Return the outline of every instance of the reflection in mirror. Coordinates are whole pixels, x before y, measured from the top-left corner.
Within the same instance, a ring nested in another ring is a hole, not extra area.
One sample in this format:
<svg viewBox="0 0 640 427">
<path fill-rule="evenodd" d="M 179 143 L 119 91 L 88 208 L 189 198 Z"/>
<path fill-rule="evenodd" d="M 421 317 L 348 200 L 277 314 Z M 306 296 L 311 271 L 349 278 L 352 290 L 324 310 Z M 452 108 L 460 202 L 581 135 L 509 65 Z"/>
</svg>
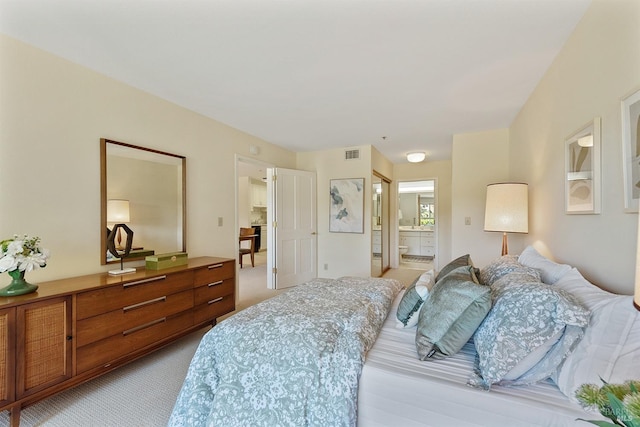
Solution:
<svg viewBox="0 0 640 427">
<path fill-rule="evenodd" d="M 432 229 L 435 224 L 435 183 L 432 179 L 425 181 L 399 182 L 399 210 L 398 215 L 400 228 L 406 227 L 413 228 Z"/>
<path fill-rule="evenodd" d="M 436 180 L 426 180 L 422 181 L 398 182 L 398 235 L 399 239 L 398 256 L 400 268 L 415 268 L 427 270 L 435 267 L 435 256 L 437 252 L 438 230 L 437 209 Z"/>
<path fill-rule="evenodd" d="M 132 247 L 127 259 L 141 259 L 148 255 L 173 252 L 186 251 L 186 199 L 185 195 L 186 157 L 105 139 L 101 139 L 101 264 L 119 261 L 107 249 L 107 235 L 115 224 L 126 224 L 133 232 Z M 119 251 L 124 249 L 116 239 L 116 245 L 120 246 Z"/>
<path fill-rule="evenodd" d="M 380 277 L 382 274 L 382 233 L 381 229 L 382 221 L 381 214 L 382 188 L 381 179 L 373 174 L 372 195 L 372 219 L 371 223 L 372 233 L 372 247 L 371 270 L 371 277 Z"/>
<path fill-rule="evenodd" d="M 565 157 L 566 179 L 565 190 L 566 212 L 579 214 L 600 213 L 600 187 L 599 164 L 600 141 L 599 134 L 600 121 L 597 117 L 593 122 L 589 123 L 573 135 L 565 140 Z"/>
<path fill-rule="evenodd" d="M 389 193 L 390 181 L 386 178 L 374 171 L 372 177 L 372 219 L 371 223 L 372 233 L 371 277 L 381 277 L 390 267 L 389 234 Z"/>
</svg>

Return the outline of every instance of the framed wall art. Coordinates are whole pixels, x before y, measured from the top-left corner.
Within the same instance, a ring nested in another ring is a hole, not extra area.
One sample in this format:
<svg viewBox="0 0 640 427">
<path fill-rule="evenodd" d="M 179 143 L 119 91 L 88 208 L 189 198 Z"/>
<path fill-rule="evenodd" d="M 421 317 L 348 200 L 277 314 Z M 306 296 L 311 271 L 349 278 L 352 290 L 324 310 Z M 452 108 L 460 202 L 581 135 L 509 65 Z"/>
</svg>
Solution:
<svg viewBox="0 0 640 427">
<path fill-rule="evenodd" d="M 622 143 L 624 183 L 624 191 L 625 211 L 630 212 L 638 212 L 640 196 L 640 90 L 638 90 L 622 100 Z"/>
<path fill-rule="evenodd" d="M 351 178 L 349 179 L 334 179 L 330 180 L 330 213 L 329 232 L 352 233 L 364 233 L 364 178 Z"/>
<path fill-rule="evenodd" d="M 601 201 L 600 180 L 601 119 L 598 117 L 583 126 L 565 140 L 565 210 L 567 214 L 599 214 Z"/>
</svg>

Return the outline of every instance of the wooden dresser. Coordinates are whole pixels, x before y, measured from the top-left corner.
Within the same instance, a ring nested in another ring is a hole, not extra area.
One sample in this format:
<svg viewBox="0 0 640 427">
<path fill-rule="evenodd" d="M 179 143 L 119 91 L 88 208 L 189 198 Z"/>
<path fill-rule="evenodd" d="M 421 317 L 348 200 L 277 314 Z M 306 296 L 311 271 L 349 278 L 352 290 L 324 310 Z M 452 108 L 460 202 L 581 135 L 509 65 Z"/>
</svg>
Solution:
<svg viewBox="0 0 640 427">
<path fill-rule="evenodd" d="M 21 408 L 110 371 L 162 347 L 181 337 L 205 326 L 215 324 L 216 318 L 235 310 L 235 259 L 202 257 L 189 260 L 188 265 L 161 270 L 147 270 L 138 268 L 136 273 L 114 276 L 103 273 L 41 283 L 36 293 L 15 297 L 0 297 L 0 410 L 10 410 L 12 426 L 18 426 Z"/>
</svg>

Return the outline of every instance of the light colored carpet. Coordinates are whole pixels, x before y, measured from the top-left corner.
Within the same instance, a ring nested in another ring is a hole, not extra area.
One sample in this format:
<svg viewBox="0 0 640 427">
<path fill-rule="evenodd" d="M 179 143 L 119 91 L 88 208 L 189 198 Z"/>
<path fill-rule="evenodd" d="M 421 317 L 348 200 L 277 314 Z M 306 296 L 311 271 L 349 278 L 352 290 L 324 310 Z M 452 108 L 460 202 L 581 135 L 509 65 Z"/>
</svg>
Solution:
<svg viewBox="0 0 640 427">
<path fill-rule="evenodd" d="M 408 268 L 399 268 L 397 269 L 390 269 L 385 272 L 382 277 L 386 278 L 395 279 L 399 281 L 405 286 L 411 285 L 416 278 L 427 270 L 426 269 Z"/>
<path fill-rule="evenodd" d="M 202 336 L 209 327 L 191 334 L 152 354 L 120 368 L 112 372 L 23 409 L 21 413 L 21 427 L 41 426 L 60 427 L 153 427 L 166 425 L 181 386 L 186 374 L 189 363 Z M 0 416 L 0 426 L 9 426 L 8 412 L 4 411 Z"/>
<path fill-rule="evenodd" d="M 21 415 L 21 427 L 47 426 L 52 427 L 153 427 L 166 425 L 185 376 L 188 366 L 202 336 L 209 328 L 193 333 L 150 355 L 131 363 L 112 372 L 23 409 Z M 245 266 L 239 273 L 239 293 L 236 306 L 238 311 L 282 292 L 266 289 L 266 253 L 256 254 L 256 264 L 254 268 Z M 395 278 L 408 286 L 423 270 L 415 269 L 391 269 L 383 277 Z M 3 411 L 0 415 L 0 426 L 9 426 L 8 411 Z"/>
</svg>

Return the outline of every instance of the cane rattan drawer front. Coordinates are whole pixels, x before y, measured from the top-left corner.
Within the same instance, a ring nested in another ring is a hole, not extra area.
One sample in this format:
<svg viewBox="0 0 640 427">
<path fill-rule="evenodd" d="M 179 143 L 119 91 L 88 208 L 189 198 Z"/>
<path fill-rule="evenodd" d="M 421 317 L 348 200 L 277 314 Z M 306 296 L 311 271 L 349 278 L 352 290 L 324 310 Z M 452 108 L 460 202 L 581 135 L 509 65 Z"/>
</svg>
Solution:
<svg viewBox="0 0 640 427">
<path fill-rule="evenodd" d="M 77 321 L 76 344 L 79 347 L 95 342 L 113 335 L 121 334 L 123 331 L 143 325 L 163 317 L 168 317 L 193 307 L 193 289 L 155 298 L 85 319 Z"/>
<path fill-rule="evenodd" d="M 99 289 L 78 294 L 77 299 L 77 319 L 84 319 L 104 313 L 164 296 L 170 294 L 193 288 L 193 270 L 176 273 L 168 274 L 123 283 L 119 285 L 106 287 Z"/>
<path fill-rule="evenodd" d="M 235 280 L 232 278 L 209 283 L 209 285 L 195 288 L 195 305 L 205 304 L 212 300 L 222 296 L 233 294 L 235 286 Z"/>
<path fill-rule="evenodd" d="M 16 321 L 18 325 L 17 346 L 17 378 L 16 397 L 22 397 L 63 381 L 71 377 L 72 373 L 72 366 L 71 351 L 72 347 L 71 334 L 71 297 L 62 297 L 19 306 L 16 313 Z"/>
<path fill-rule="evenodd" d="M 77 372 L 81 373 L 100 366 L 106 367 L 119 359 L 145 347 L 162 341 L 192 326 L 194 315 L 193 311 L 189 310 L 174 316 L 157 319 L 142 325 L 126 330 L 121 333 L 79 348 L 77 350 Z"/>
<path fill-rule="evenodd" d="M 15 321 L 15 308 L 0 310 L 0 404 L 5 404 L 14 399 L 15 393 L 15 334 L 13 334 Z"/>
<path fill-rule="evenodd" d="M 199 268 L 194 271 L 195 275 L 194 280 L 194 286 L 198 287 L 208 285 L 222 280 L 235 278 L 235 261 L 228 261 L 227 262 L 223 262 L 212 264 L 206 267 Z"/>
<path fill-rule="evenodd" d="M 235 308 L 235 302 L 233 293 L 228 295 L 222 296 L 213 299 L 204 304 L 197 305 L 194 309 L 194 323 L 197 324 L 209 322 L 223 315 L 233 311 Z"/>
</svg>

